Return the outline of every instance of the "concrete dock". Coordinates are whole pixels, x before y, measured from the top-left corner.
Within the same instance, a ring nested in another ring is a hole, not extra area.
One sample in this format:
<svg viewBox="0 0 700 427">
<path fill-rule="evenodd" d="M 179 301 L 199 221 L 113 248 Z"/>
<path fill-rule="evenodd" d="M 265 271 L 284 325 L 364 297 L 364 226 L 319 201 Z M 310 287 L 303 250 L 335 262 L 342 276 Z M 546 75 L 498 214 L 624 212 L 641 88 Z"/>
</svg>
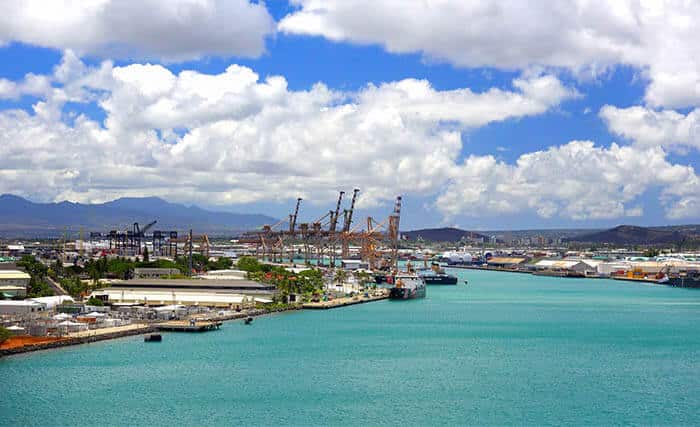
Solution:
<svg viewBox="0 0 700 427">
<path fill-rule="evenodd" d="M 387 299 L 389 295 L 388 292 L 380 295 L 366 297 L 362 296 L 338 298 L 333 300 L 305 303 L 301 306 L 305 309 L 327 309 L 336 308 L 359 304 Z"/>
</svg>

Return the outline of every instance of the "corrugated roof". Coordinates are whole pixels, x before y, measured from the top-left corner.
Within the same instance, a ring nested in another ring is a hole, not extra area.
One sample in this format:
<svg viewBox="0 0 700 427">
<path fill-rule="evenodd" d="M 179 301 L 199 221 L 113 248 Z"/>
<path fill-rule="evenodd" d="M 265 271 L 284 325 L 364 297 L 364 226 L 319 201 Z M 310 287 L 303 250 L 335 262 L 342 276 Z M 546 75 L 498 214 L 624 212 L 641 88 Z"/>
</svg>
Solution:
<svg viewBox="0 0 700 427">
<path fill-rule="evenodd" d="M 150 287 L 167 288 L 171 287 L 178 288 L 208 288 L 215 287 L 228 288 L 226 287 L 240 288 L 263 289 L 270 288 L 271 286 L 253 281 L 237 279 L 230 280 L 220 279 L 135 279 L 117 282 L 113 282 L 111 286 L 118 287 Z"/>
<path fill-rule="evenodd" d="M 29 279 L 32 277 L 27 273 L 22 271 L 16 270 L 0 270 L 0 280 L 5 279 Z"/>
</svg>

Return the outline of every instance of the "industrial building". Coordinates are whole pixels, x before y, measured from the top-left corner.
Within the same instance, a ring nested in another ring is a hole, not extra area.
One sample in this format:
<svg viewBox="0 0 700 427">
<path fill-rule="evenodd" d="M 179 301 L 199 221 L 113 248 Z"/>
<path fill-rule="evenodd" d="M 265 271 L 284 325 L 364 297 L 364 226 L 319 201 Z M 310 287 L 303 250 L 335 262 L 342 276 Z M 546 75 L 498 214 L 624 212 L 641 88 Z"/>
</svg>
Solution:
<svg viewBox="0 0 700 427">
<path fill-rule="evenodd" d="M 28 273 L 18 270 L 0 270 L 0 292 L 5 298 L 20 297 L 26 296 L 29 283 L 31 278 Z"/>
<path fill-rule="evenodd" d="M 40 313 L 46 311 L 46 305 L 39 302 L 28 300 L 0 300 L 0 315 L 23 315 L 35 313 Z"/>
<path fill-rule="evenodd" d="M 231 280 L 219 279 L 202 280 L 194 279 L 139 279 L 117 282 L 113 283 L 111 287 L 94 291 L 91 295 L 112 304 L 184 305 L 194 305 L 224 307 L 229 307 L 243 304 L 264 303 L 272 302 L 275 291 L 275 287 L 251 281 L 238 279 Z"/>
</svg>

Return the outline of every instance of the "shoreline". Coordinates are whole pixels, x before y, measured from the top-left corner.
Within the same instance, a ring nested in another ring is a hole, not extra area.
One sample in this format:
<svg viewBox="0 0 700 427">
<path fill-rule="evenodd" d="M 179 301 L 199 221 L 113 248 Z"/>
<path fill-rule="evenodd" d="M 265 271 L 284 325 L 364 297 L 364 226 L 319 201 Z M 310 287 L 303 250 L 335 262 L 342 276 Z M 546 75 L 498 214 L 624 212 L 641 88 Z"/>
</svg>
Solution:
<svg viewBox="0 0 700 427">
<path fill-rule="evenodd" d="M 15 348 L 0 349 L 0 357 L 11 356 L 27 353 L 79 345 L 108 340 L 151 333 L 160 332 L 159 326 L 165 322 L 139 323 L 113 328 L 103 328 L 111 331 L 90 330 L 92 331 L 79 332 L 72 336 L 62 337 L 54 341 L 38 343 Z M 193 316 L 197 321 L 205 321 L 226 322 L 237 320 L 243 320 L 249 317 L 258 317 L 286 312 L 338 308 L 358 304 L 377 301 L 387 298 L 386 296 L 378 297 L 362 298 L 358 300 L 345 301 L 348 297 L 337 303 L 324 306 L 312 307 L 306 304 L 320 304 L 318 303 L 308 303 L 283 308 L 265 309 L 252 309 L 222 316 Z"/>
</svg>

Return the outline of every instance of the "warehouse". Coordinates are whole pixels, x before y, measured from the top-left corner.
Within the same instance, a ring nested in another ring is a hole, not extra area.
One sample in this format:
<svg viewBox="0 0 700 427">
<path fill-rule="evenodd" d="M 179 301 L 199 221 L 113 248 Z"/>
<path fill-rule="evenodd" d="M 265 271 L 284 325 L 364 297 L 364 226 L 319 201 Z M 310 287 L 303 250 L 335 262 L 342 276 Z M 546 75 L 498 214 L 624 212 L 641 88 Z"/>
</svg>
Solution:
<svg viewBox="0 0 700 427">
<path fill-rule="evenodd" d="M 46 305 L 35 301 L 27 300 L 16 301 L 14 300 L 0 300 L 0 315 L 14 315 L 23 314 L 40 313 L 46 311 Z"/>
<path fill-rule="evenodd" d="M 212 279 L 208 280 L 188 279 L 142 279 L 116 282 L 110 287 L 94 291 L 91 295 L 108 303 L 127 304 L 171 305 L 194 305 L 224 307 L 250 303 L 267 303 L 272 301 L 275 291 L 275 287 L 247 280 L 232 280 Z"/>
<path fill-rule="evenodd" d="M 25 272 L 17 270 L 0 270 L 0 293 L 2 293 L 4 297 L 8 298 L 15 297 L 25 297 L 31 276 Z"/>
</svg>

